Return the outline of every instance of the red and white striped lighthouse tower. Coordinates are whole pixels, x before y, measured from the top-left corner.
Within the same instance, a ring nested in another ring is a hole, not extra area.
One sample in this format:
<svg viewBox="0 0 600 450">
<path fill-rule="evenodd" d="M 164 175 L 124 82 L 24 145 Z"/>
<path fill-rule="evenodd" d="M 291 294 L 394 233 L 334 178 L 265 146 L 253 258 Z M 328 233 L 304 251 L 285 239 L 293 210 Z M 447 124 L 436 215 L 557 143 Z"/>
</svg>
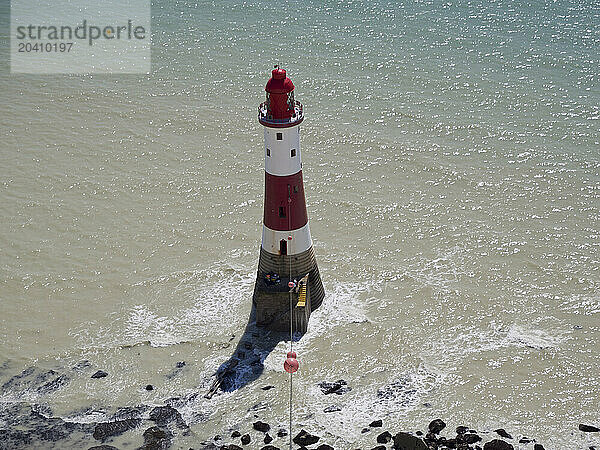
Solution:
<svg viewBox="0 0 600 450">
<path fill-rule="evenodd" d="M 300 125 L 304 118 L 302 104 L 294 99 L 294 85 L 286 75 L 286 71 L 276 66 L 266 86 L 266 101 L 259 106 L 258 121 L 264 126 L 265 184 L 263 231 L 257 277 L 253 300 L 256 306 L 257 325 L 280 331 L 290 330 L 290 319 L 296 331 L 305 332 L 311 311 L 320 306 L 324 296 L 324 292 L 313 249 L 304 192 L 300 143 Z"/>
</svg>

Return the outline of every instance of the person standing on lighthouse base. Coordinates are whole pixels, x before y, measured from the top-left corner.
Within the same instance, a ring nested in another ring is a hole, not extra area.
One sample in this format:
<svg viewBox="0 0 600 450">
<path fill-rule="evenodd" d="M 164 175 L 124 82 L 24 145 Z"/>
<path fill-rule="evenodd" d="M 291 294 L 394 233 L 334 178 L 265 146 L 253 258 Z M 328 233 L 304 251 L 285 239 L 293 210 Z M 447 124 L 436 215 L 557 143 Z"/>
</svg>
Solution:
<svg viewBox="0 0 600 450">
<path fill-rule="evenodd" d="M 265 146 L 265 187 L 263 228 L 258 270 L 253 299 L 256 309 L 257 325 L 278 331 L 290 331 L 290 322 L 296 332 L 306 333 L 310 313 L 320 306 L 325 295 L 314 253 L 310 231 L 303 184 L 300 142 L 300 125 L 304 119 L 303 105 L 294 99 L 294 86 L 284 70 L 276 66 L 266 86 L 266 101 L 259 106 L 258 120 L 264 126 Z"/>
</svg>

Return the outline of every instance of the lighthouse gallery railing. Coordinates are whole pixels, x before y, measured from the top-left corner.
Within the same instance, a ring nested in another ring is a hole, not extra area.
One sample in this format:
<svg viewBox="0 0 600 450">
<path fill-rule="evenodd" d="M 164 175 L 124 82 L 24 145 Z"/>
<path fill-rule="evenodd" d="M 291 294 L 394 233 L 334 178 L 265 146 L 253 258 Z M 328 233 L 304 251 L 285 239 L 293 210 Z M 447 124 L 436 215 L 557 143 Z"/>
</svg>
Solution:
<svg viewBox="0 0 600 450">
<path fill-rule="evenodd" d="M 288 119 L 275 119 L 268 114 L 267 102 L 261 103 L 258 108 L 258 118 L 260 122 L 268 123 L 273 124 L 291 124 L 303 121 L 303 105 L 298 101 L 294 101 L 294 115 Z"/>
</svg>

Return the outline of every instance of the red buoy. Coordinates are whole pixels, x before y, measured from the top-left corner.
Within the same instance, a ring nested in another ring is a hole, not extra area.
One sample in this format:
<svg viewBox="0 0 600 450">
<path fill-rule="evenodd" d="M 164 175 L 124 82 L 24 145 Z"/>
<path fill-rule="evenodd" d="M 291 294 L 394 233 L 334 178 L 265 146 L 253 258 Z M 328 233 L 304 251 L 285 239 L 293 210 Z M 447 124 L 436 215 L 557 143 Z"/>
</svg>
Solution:
<svg viewBox="0 0 600 450">
<path fill-rule="evenodd" d="M 287 358 L 297 359 L 297 354 L 295 352 L 291 351 L 287 353 Z"/>
<path fill-rule="evenodd" d="M 284 368 L 286 372 L 290 373 L 294 373 L 298 370 L 299 366 L 299 364 L 297 360 L 293 358 L 287 358 L 285 362 L 284 363 Z"/>
</svg>

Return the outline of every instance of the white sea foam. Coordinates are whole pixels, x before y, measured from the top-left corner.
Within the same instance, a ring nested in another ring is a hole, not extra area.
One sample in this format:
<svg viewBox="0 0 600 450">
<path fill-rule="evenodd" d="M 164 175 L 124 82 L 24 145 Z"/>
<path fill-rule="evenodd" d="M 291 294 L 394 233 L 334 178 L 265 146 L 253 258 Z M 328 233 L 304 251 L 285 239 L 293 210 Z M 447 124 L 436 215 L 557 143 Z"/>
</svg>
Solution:
<svg viewBox="0 0 600 450">
<path fill-rule="evenodd" d="M 340 396 L 332 394 L 324 395 L 320 388 L 315 385 L 305 386 L 305 405 L 302 410 L 307 415 L 314 415 L 313 421 L 330 434 L 348 442 L 354 442 L 361 437 L 361 430 L 376 417 L 395 421 L 420 405 L 423 397 L 445 382 L 446 375 L 441 372 L 428 369 L 424 366 L 420 366 L 390 375 L 383 379 L 378 378 L 370 381 L 362 380 L 360 387 L 356 386 L 349 392 Z M 340 411 L 325 413 L 324 409 L 331 405 L 340 405 Z"/>
<path fill-rule="evenodd" d="M 557 348 L 567 339 L 563 333 L 552 333 L 549 331 L 532 327 L 527 325 L 517 324 L 512 324 L 509 328 L 504 339 L 504 342 L 506 346 L 513 345 L 537 349 L 548 349 Z"/>
<path fill-rule="evenodd" d="M 588 316 L 600 313 L 600 294 L 575 294 L 568 297 L 561 305 L 562 309 L 573 313 Z"/>
<path fill-rule="evenodd" d="M 87 348 L 96 347 L 131 346 L 147 343 L 152 346 L 159 347 L 194 341 L 216 329 L 229 329 L 232 324 L 247 319 L 240 316 L 240 310 L 247 309 L 248 301 L 255 274 L 244 272 L 241 267 L 224 263 L 210 269 L 175 273 L 142 283 L 137 283 L 137 287 L 151 288 L 152 296 L 148 302 L 131 306 L 124 314 L 111 314 L 115 317 L 108 325 L 94 330 L 95 322 L 89 322 L 69 334 L 82 340 L 82 347 Z"/>
<path fill-rule="evenodd" d="M 463 247 L 457 245 L 438 252 L 437 258 L 429 259 L 420 256 L 400 272 L 393 274 L 387 275 L 388 281 L 396 281 L 407 277 L 422 286 L 426 286 L 434 288 L 437 296 L 442 294 L 451 292 L 455 289 L 460 276 L 465 273 L 465 265 L 464 263 L 466 251 Z"/>
<path fill-rule="evenodd" d="M 364 309 L 364 297 L 368 294 L 372 292 L 375 286 L 375 282 L 342 282 L 332 286 L 326 283 L 326 296 L 322 304 L 316 311 L 311 314 L 309 331 L 306 337 L 311 338 L 314 336 L 322 335 L 324 331 L 344 324 L 368 322 L 369 319 Z"/>
</svg>

